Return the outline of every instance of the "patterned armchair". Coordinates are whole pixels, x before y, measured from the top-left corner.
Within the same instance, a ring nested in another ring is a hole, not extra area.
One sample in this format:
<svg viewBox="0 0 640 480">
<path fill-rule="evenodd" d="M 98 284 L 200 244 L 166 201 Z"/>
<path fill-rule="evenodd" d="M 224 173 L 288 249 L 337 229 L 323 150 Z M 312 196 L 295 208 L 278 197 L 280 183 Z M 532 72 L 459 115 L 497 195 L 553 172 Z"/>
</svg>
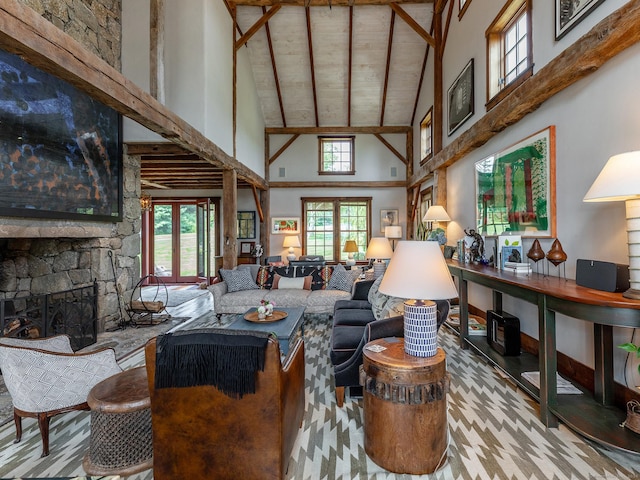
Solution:
<svg viewBox="0 0 640 480">
<path fill-rule="evenodd" d="M 37 418 L 43 444 L 43 457 L 49 455 L 49 423 L 52 416 L 74 410 L 88 410 L 87 396 L 92 387 L 104 379 L 122 371 L 116 362 L 114 350 L 109 348 L 79 354 L 73 353 L 68 335 L 59 335 L 41 339 L 21 339 L 0 337 L 0 366 L 5 384 L 11 396 L 14 409 L 14 420 L 16 428 L 16 442 L 21 441 L 22 431 L 21 418 L 26 417 Z"/>
</svg>

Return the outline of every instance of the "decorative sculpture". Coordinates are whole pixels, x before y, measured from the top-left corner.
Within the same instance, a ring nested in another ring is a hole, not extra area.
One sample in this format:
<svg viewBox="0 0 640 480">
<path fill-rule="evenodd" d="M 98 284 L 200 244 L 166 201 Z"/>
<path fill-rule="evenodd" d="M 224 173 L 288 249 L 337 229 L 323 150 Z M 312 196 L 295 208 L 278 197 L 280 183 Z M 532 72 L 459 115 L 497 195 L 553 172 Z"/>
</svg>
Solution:
<svg viewBox="0 0 640 480">
<path fill-rule="evenodd" d="M 567 260 L 567 255 L 564 251 L 561 244 L 558 239 L 555 239 L 550 250 L 547 252 L 546 257 L 548 261 L 557 267 L 562 264 Z M 565 279 L 566 277 L 566 268 L 565 270 Z"/>
</svg>

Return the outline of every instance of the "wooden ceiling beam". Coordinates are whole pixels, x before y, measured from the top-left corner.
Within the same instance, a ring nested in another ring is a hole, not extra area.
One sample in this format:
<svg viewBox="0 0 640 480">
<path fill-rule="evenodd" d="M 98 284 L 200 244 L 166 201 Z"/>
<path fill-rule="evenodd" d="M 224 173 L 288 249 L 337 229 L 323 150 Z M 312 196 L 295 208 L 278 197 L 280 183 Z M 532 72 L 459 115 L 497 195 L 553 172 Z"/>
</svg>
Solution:
<svg viewBox="0 0 640 480">
<path fill-rule="evenodd" d="M 405 157 L 399 152 L 383 137 L 379 134 L 374 134 L 376 138 L 392 152 L 400 161 L 406 165 L 408 165 L 408 161 L 406 157 Z"/>
<path fill-rule="evenodd" d="M 310 18 L 310 9 L 305 7 L 305 12 L 306 20 L 309 54 L 312 88 L 313 99 L 315 119 L 315 126 L 318 127 L 319 125 L 318 104 L 317 99 L 317 93 L 315 75 L 315 69 L 313 53 L 312 31 L 311 27 Z"/>
<path fill-rule="evenodd" d="M 179 155 L 190 154 L 190 152 L 180 145 L 169 142 L 126 142 L 127 150 L 127 154 L 131 156 L 144 155 Z"/>
<path fill-rule="evenodd" d="M 269 165 L 271 165 L 288 147 L 298 138 L 300 134 L 294 134 L 274 155 L 269 158 Z"/>
<path fill-rule="evenodd" d="M 333 182 L 321 181 L 300 181 L 296 182 L 270 182 L 270 188 L 406 188 L 406 182 L 402 181 L 351 181 L 347 182 L 337 181 Z"/>
<path fill-rule="evenodd" d="M 442 150 L 410 177 L 407 184 L 409 188 L 422 182 L 440 168 L 450 166 L 487 142 L 496 135 L 537 109 L 547 100 L 597 70 L 613 58 L 628 48 L 640 42 L 640 2 L 635 1 L 627 3 L 598 23 L 588 32 L 545 65 L 534 75 L 530 77 L 512 93 L 499 103 Z"/>
<path fill-rule="evenodd" d="M 393 42 L 393 37 L 395 21 L 395 11 L 392 11 L 390 21 L 388 43 L 387 56 L 385 69 L 385 73 L 384 84 L 382 94 L 381 105 L 380 126 L 384 126 L 384 119 L 386 104 L 386 97 L 387 93 L 389 76 L 390 68 L 391 57 Z"/>
<path fill-rule="evenodd" d="M 358 127 L 336 126 L 325 126 L 321 127 L 271 127 L 265 128 L 266 135 L 297 134 L 313 134 L 373 134 L 377 133 L 382 134 L 404 134 L 413 127 L 409 126 L 368 126 Z"/>
<path fill-rule="evenodd" d="M 265 30 L 271 61 L 273 71 L 276 90 L 282 121 L 283 126 L 286 127 L 287 125 L 286 118 L 283 101 L 282 94 L 280 86 L 279 77 L 275 57 L 269 24 L 268 25 L 268 21 L 265 25 Z M 266 7 L 262 7 L 263 13 L 266 13 Z"/>
<path fill-rule="evenodd" d="M 236 171 L 238 175 L 259 188 L 266 188 L 266 182 L 249 168 L 225 152 L 202 133 L 103 60 L 87 50 L 78 42 L 29 7 L 17 2 L 1 2 L 0 7 L 0 48 L 17 55 L 32 65 L 69 83 L 88 95 L 152 131 L 196 154 L 211 164 Z"/>
<path fill-rule="evenodd" d="M 412 126 L 415 123 L 416 115 L 420 97 L 420 93 L 424 82 L 424 78 L 429 54 L 431 48 L 431 44 L 427 43 L 423 60 L 420 77 L 417 88 L 416 93 L 413 110 L 411 118 L 411 122 Z M 433 34 L 433 17 L 430 30 L 431 34 Z"/>
<path fill-rule="evenodd" d="M 307 7 L 328 7 L 329 3 L 328 0 L 237 0 L 230 2 L 240 6 L 271 6 L 275 5 Z M 435 0 L 331 0 L 331 6 L 352 6 L 375 5 L 390 5 L 391 3 L 404 4 L 432 4 Z"/>
<path fill-rule="evenodd" d="M 248 29 L 246 33 L 239 38 L 235 43 L 236 50 L 245 45 L 250 39 L 261 27 L 267 23 L 269 19 L 279 11 L 282 5 L 274 5 L 253 25 Z"/>
<path fill-rule="evenodd" d="M 396 3 L 390 3 L 391 9 L 401 17 L 405 22 L 411 28 L 421 37 L 429 44 L 433 47 L 435 47 L 435 39 L 425 30 L 400 6 Z M 453 5 L 453 1 L 450 3 Z"/>
<path fill-rule="evenodd" d="M 350 126 L 351 124 L 352 85 L 353 55 L 353 6 L 349 5 L 349 42 L 348 49 L 349 47 L 348 56 L 348 80 L 347 103 L 347 125 Z"/>
</svg>

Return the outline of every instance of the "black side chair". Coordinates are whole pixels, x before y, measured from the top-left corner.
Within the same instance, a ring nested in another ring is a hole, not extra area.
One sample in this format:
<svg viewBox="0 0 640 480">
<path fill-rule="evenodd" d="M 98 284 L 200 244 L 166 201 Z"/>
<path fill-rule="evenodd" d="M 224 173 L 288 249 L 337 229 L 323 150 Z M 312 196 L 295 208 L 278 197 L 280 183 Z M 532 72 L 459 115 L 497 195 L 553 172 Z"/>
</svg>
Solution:
<svg viewBox="0 0 640 480">
<path fill-rule="evenodd" d="M 345 392 L 346 387 L 350 387 L 350 394 L 353 395 L 356 391 L 360 392 L 362 388 L 359 381 L 359 374 L 360 366 L 363 362 L 363 350 L 365 345 L 369 342 L 380 338 L 391 337 L 404 337 L 404 316 L 397 316 L 373 321 L 367 324 L 361 340 L 358 346 L 351 357 L 342 363 L 334 366 L 334 376 L 337 407 L 342 407 L 344 402 Z M 450 305 L 447 300 L 437 300 L 437 324 L 439 329 L 448 316 Z"/>
</svg>

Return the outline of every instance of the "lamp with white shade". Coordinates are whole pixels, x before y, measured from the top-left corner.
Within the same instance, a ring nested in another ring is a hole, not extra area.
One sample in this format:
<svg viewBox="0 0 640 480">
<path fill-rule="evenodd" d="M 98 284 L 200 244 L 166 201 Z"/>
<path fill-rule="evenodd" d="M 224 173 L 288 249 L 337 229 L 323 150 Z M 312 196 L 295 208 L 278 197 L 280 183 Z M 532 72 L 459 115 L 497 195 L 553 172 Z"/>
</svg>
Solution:
<svg viewBox="0 0 640 480">
<path fill-rule="evenodd" d="M 388 239 L 384 237 L 372 237 L 368 245 L 365 255 L 365 259 L 374 259 L 373 267 L 374 271 L 374 278 L 377 278 L 385 272 L 387 266 L 384 260 L 388 260 L 394 254 Z"/>
<path fill-rule="evenodd" d="M 357 263 L 353 255 L 359 251 L 355 240 L 347 240 L 342 251 L 348 253 L 348 258 L 346 262 L 346 266 L 353 266 Z"/>
<path fill-rule="evenodd" d="M 295 256 L 294 248 L 300 248 L 301 246 L 299 238 L 297 235 L 290 235 L 286 236 L 283 242 L 283 249 L 288 247 L 288 251 L 287 260 L 292 261 L 296 259 L 296 254 Z"/>
<path fill-rule="evenodd" d="M 379 287 L 381 293 L 392 296 L 407 299 L 404 304 L 404 326 L 405 352 L 410 355 L 422 357 L 435 356 L 437 348 L 437 308 L 434 300 L 446 300 L 457 297 L 457 291 L 442 252 L 437 242 L 427 241 L 400 241 L 390 261 Z"/>
<path fill-rule="evenodd" d="M 402 227 L 397 225 L 391 226 L 385 226 L 385 237 L 391 240 L 392 244 L 392 251 L 395 247 L 395 241 L 402 238 Z"/>
<path fill-rule="evenodd" d="M 608 161 L 584 197 L 583 201 L 592 202 L 625 201 L 626 213 L 626 225 L 628 241 L 630 288 L 622 294 L 625 298 L 640 299 L 640 151 L 633 151 L 612 156 Z"/>
</svg>

